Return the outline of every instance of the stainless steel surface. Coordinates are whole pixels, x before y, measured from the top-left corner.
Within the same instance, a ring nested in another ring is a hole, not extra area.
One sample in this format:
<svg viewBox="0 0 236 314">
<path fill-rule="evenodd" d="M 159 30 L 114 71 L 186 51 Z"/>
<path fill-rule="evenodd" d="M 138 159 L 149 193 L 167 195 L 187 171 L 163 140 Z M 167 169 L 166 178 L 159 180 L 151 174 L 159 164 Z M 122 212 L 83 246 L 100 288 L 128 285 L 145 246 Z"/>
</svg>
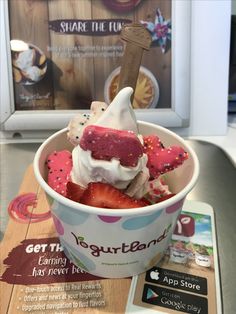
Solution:
<svg viewBox="0 0 236 314">
<path fill-rule="evenodd" d="M 199 157 L 200 163 L 200 175 L 199 180 L 196 186 L 188 196 L 188 199 L 202 201 L 210 204 L 215 209 L 220 266 L 224 314 L 236 314 L 236 309 L 235 295 L 236 275 L 235 267 L 236 259 L 236 230 L 235 226 L 236 220 L 236 170 L 223 152 L 217 147 L 208 143 L 196 141 L 188 141 Z M 6 144 L 0 145 L 1 153 L 1 234 L 1 240 L 8 220 L 7 210 L 7 206 L 17 193 L 25 171 L 28 166 L 33 160 L 34 154 L 40 144 L 24 143 L 26 144 Z"/>
</svg>

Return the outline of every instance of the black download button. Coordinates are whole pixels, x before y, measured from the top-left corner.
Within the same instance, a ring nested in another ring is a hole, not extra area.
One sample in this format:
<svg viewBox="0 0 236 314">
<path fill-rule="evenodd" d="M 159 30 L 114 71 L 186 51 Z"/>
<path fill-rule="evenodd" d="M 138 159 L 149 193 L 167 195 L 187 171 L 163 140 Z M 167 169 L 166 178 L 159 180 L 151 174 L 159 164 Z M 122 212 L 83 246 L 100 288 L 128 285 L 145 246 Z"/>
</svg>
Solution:
<svg viewBox="0 0 236 314">
<path fill-rule="evenodd" d="M 181 312 L 193 314 L 208 314 L 208 300 L 204 297 L 199 296 L 186 293 L 157 286 L 146 284 L 145 283 L 143 292 L 142 301 L 146 303 L 162 307 Z"/>
<path fill-rule="evenodd" d="M 153 267 L 153 268 L 149 270 L 146 274 L 146 276 L 145 281 L 165 286 L 172 288 L 183 290 L 203 295 L 207 295 L 207 279 L 205 278 L 193 275 L 175 271 L 158 267 Z"/>
</svg>

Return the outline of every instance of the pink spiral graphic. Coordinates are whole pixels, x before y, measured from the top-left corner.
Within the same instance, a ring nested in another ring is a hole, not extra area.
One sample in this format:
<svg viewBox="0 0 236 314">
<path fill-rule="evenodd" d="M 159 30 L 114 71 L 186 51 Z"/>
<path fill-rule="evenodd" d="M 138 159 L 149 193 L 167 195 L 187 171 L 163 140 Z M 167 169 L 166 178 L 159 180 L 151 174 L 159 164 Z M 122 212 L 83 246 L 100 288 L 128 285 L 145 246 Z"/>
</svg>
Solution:
<svg viewBox="0 0 236 314">
<path fill-rule="evenodd" d="M 36 208 L 37 202 L 37 195 L 34 193 L 26 193 L 18 196 L 13 199 L 10 203 L 8 207 L 8 212 L 10 217 L 16 221 L 22 223 L 27 223 L 29 222 L 34 223 L 43 221 L 49 219 L 51 216 L 51 212 L 49 211 L 39 214 L 32 213 L 29 209 L 29 206 L 33 206 L 33 208 Z"/>
</svg>

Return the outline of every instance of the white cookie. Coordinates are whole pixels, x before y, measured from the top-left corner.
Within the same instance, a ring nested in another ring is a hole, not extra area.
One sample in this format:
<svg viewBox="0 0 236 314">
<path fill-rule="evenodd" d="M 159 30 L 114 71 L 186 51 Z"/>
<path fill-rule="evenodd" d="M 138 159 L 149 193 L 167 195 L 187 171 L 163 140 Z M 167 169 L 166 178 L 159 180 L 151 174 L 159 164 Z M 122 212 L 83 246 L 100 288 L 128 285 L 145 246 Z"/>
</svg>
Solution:
<svg viewBox="0 0 236 314">
<path fill-rule="evenodd" d="M 83 129 L 87 126 L 95 123 L 97 120 L 103 113 L 107 108 L 108 106 L 106 103 L 97 101 L 95 101 L 91 103 L 91 110 L 90 114 L 78 114 L 71 119 L 68 126 L 68 131 L 67 136 L 69 140 L 74 146 L 78 146 L 82 133 Z"/>
</svg>

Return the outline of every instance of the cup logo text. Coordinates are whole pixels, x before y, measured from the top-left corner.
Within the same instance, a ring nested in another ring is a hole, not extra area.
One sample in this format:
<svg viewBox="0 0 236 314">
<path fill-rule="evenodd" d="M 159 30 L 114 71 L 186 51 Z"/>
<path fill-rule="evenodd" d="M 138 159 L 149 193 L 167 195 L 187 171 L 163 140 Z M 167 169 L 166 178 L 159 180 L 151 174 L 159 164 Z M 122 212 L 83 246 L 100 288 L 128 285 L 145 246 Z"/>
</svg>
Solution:
<svg viewBox="0 0 236 314">
<path fill-rule="evenodd" d="M 100 257 L 101 253 L 106 254 L 112 254 L 133 252 L 140 251 L 144 250 L 154 245 L 156 245 L 166 238 L 170 229 L 172 225 L 171 223 L 157 238 L 151 240 L 147 243 L 143 243 L 137 240 L 130 243 L 127 243 L 123 242 L 118 246 L 117 247 L 109 246 L 106 247 L 101 245 L 101 246 L 95 244 L 89 243 L 85 241 L 84 237 L 80 236 L 81 235 L 77 236 L 72 232 L 71 233 L 73 236 L 77 245 L 85 249 L 89 249 L 91 254 L 95 257 Z"/>
</svg>

